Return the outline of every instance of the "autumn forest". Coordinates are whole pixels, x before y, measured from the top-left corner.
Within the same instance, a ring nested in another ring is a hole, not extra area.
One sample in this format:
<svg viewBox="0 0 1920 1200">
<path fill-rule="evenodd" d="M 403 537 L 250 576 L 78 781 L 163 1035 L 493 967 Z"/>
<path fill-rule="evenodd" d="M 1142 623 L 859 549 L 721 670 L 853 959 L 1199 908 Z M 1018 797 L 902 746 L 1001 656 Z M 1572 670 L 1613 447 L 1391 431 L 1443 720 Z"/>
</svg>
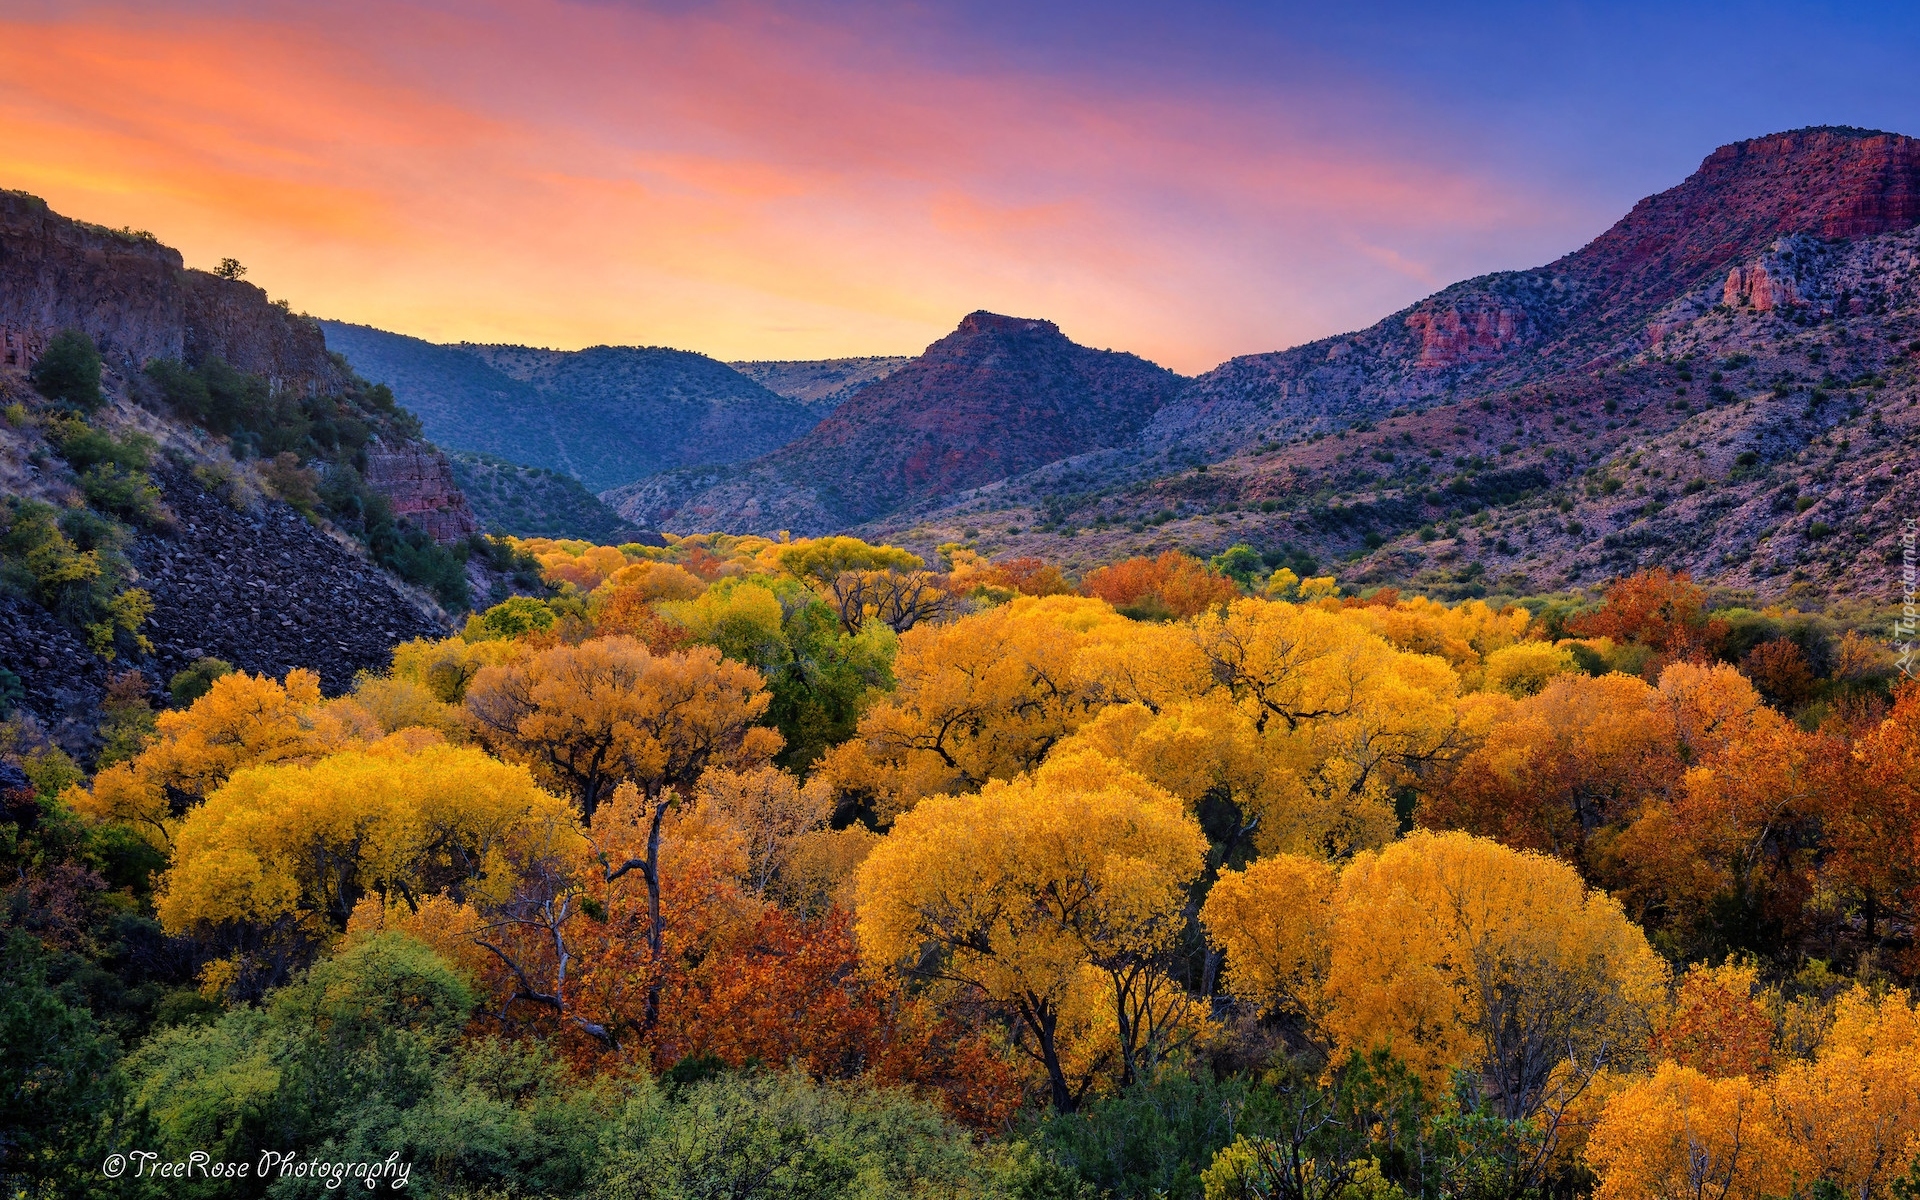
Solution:
<svg viewBox="0 0 1920 1200">
<path fill-rule="evenodd" d="M 1653 569 L 1613 581 L 1600 602 L 1443 603 L 1382 588 L 1359 596 L 1239 546 L 1209 561 L 1169 551 L 1068 576 L 1055 564 L 943 547 L 937 561 L 847 537 L 781 539 L 709 535 L 619 546 L 534 539 L 509 546 L 543 586 L 472 615 L 460 635 L 395 645 L 390 666 L 329 699 L 311 671 L 258 677 L 205 658 L 171 680 L 172 705 L 154 713 L 136 676 L 110 690 L 101 762 L 90 778 L 50 747 L 24 754 L 5 853 L 13 929 L 0 1022 L 38 1089 L 33 1121 L 9 1114 L 27 1195 L 97 1187 L 94 1165 L 117 1148 L 248 1163 L 292 1146 L 351 1163 L 400 1154 L 421 1194 L 452 1196 L 1135 1197 L 1901 1196 L 1920 1190 L 1920 950 L 1920 687 L 1903 683 L 1886 648 L 1837 614 L 1728 607 L 1684 576 Z M 130 1195 L 319 1195 L 325 1180 L 127 1181 Z"/>
</svg>

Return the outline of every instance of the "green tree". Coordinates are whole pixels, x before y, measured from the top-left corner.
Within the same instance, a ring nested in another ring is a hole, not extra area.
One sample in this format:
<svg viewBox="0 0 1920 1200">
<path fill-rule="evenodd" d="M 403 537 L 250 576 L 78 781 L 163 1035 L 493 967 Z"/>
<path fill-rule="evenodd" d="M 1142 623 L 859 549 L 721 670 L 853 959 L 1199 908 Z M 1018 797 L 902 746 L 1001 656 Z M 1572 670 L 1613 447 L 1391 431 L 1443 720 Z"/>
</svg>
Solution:
<svg viewBox="0 0 1920 1200">
<path fill-rule="evenodd" d="M 47 981 L 47 956 L 35 938 L 18 932 L 9 935 L 0 954 L 0 1104 L 0 1191 L 9 1196 L 84 1195 L 93 1172 L 93 1149 L 102 1142 L 99 1115 L 109 1109 L 117 1086 L 115 1045 L 86 1008 L 70 1005 Z"/>
<path fill-rule="evenodd" d="M 174 675 L 169 682 L 169 690 L 175 707 L 186 708 L 212 689 L 214 680 L 233 673 L 233 666 L 221 659 L 213 657 L 202 657 Z"/>
<path fill-rule="evenodd" d="M 1244 588 L 1250 588 L 1256 576 L 1263 572 L 1266 564 L 1261 554 L 1252 547 L 1244 543 L 1237 543 L 1212 558 L 1209 565 L 1218 573 L 1234 580 Z"/>
<path fill-rule="evenodd" d="M 34 387 L 48 399 L 81 412 L 91 413 L 104 403 L 101 388 L 101 357 L 92 339 L 80 329 L 68 328 L 56 335 L 32 368 L 30 377 Z"/>
<path fill-rule="evenodd" d="M 623 1094 L 612 1085 L 584 1085 L 541 1045 L 461 1038 L 475 1001 L 462 977 L 424 945 L 390 932 L 359 942 L 268 997 L 263 1006 L 233 1010 L 207 1026 L 177 1026 L 154 1035 L 128 1062 L 133 1081 L 131 1105 L 153 1128 L 153 1149 L 170 1158 L 203 1149 L 217 1159 L 257 1161 L 262 1150 L 297 1149 L 346 1160 L 380 1160 L 393 1153 L 430 1176 L 427 1187 L 463 1187 L 523 1194 L 576 1194 L 594 1160 L 598 1129 L 616 1116 Z M 188 1184 L 174 1195 L 257 1196 L 256 1181 Z"/>
</svg>

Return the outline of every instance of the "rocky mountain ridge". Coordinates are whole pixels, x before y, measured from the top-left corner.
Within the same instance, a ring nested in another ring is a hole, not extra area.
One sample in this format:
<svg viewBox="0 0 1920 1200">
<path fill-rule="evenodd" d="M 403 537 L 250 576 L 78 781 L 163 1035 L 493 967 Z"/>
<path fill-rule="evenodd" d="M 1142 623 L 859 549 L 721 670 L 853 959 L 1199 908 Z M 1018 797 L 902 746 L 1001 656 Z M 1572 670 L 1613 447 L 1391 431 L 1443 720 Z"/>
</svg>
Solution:
<svg viewBox="0 0 1920 1200">
<path fill-rule="evenodd" d="M 731 468 L 706 467 L 667 473 L 602 496 L 629 520 L 680 532 L 719 527 L 730 531 L 822 533 L 876 517 L 904 505 L 1001 479 L 1068 456 L 1127 443 L 1186 382 L 1180 375 L 1127 353 L 1089 349 L 1069 341 L 1052 322 L 975 312 L 921 355 L 857 391 L 806 435 L 760 459 Z"/>
<path fill-rule="evenodd" d="M 735 361 L 726 365 L 779 394 L 829 412 L 861 389 L 884 378 L 912 360 L 906 356 L 869 356 L 838 359 Z"/>
<path fill-rule="evenodd" d="M 1911 201 L 1920 161 L 1911 138 L 1829 129 L 1718 150 L 1686 184 L 1651 200 L 1585 251 L 1583 271 L 1496 277 L 1455 286 L 1364 333 L 1228 365 L 1198 380 L 1127 453 L 1069 461 L 863 527 L 862 533 L 925 545 L 968 540 L 990 553 L 1044 553 L 1083 564 L 1175 546 L 1211 554 L 1232 542 L 1313 556 L 1355 585 L 1392 583 L 1442 595 L 1517 594 L 1586 585 L 1645 566 L 1665 565 L 1755 597 L 1887 603 L 1897 598 L 1900 523 L 1920 502 L 1905 461 L 1920 442 L 1920 212 Z M 1785 227 L 1760 240 L 1765 220 L 1735 210 L 1757 191 L 1763 215 Z M 1684 262 L 1682 277 L 1657 287 L 1642 267 Z M 1776 180 L 1812 181 L 1819 194 L 1799 197 L 1773 188 Z M 1516 303 L 1475 308 L 1462 297 L 1501 295 Z M 1672 214 L 1705 214 L 1704 232 Z M 1593 262 L 1624 264 L 1611 276 Z"/>
</svg>

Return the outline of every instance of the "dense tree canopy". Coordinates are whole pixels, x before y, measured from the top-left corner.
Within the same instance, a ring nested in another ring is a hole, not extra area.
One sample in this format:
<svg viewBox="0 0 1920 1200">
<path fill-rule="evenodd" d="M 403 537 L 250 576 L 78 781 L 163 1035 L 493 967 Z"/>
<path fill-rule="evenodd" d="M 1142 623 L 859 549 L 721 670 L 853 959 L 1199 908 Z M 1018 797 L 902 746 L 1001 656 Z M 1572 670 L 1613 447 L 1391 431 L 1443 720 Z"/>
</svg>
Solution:
<svg viewBox="0 0 1920 1200">
<path fill-rule="evenodd" d="M 1382 589 L 1350 595 L 1294 552 L 1162 553 L 1087 570 L 943 544 L 937 559 L 863 540 L 698 536 L 649 547 L 534 539 L 509 548 L 539 564 L 544 586 L 476 612 L 457 636 L 408 642 L 337 697 L 305 670 L 275 680 L 198 665 L 165 697 L 137 672 L 117 675 L 88 773 L 22 721 L 0 723 L 0 888 L 17 1093 L 0 1111 L 0 1174 L 28 1195 L 83 1194 L 109 1146 L 413 1156 L 433 1195 L 1313 1196 L 1317 1198 L 1910 1197 L 1920 1185 L 1920 1018 L 1915 1015 L 1920 686 L 1901 682 L 1860 614 L 1735 607 L 1677 575 L 1647 571 L 1597 593 L 1451 603 Z M 65 1131 L 52 1140 L 29 1128 L 42 1110 Z"/>
</svg>

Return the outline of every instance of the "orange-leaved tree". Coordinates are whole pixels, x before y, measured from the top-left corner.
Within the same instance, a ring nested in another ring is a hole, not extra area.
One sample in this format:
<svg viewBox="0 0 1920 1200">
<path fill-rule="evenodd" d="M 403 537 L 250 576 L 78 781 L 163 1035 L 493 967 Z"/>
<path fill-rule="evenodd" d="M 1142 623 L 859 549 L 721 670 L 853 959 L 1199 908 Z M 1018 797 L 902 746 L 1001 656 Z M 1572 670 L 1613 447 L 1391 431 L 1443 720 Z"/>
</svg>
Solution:
<svg viewBox="0 0 1920 1200">
<path fill-rule="evenodd" d="M 481 739 L 505 757 L 530 764 L 538 778 L 572 795 L 599 844 L 621 843 L 619 858 L 602 849 L 600 857 L 608 883 L 637 871 L 646 883 L 648 899 L 648 947 L 654 961 L 664 956 L 660 831 L 666 814 L 710 767 L 747 768 L 765 765 L 780 748 L 779 734 L 755 724 L 770 702 L 758 673 L 703 646 L 657 656 L 632 639 L 616 637 L 545 649 L 521 662 L 482 670 L 469 689 L 466 703 Z M 595 818 L 602 801 L 623 784 L 634 787 L 639 800 L 614 813 L 615 830 Z M 657 1016 L 657 979 L 648 1006 L 649 1022 Z M 571 882 L 559 877 L 550 890 L 565 895 Z"/>
<path fill-rule="evenodd" d="M 1725 623 L 1707 613 L 1705 590 L 1692 582 L 1688 575 L 1657 567 L 1645 569 L 1625 579 L 1617 579 L 1607 588 L 1603 605 L 1598 610 L 1577 616 L 1567 623 L 1570 632 L 1583 637 L 1606 637 L 1619 644 L 1645 647 L 1651 656 L 1646 669 L 1650 678 L 1671 662 L 1685 660 L 1704 661 L 1725 638 Z"/>
<path fill-rule="evenodd" d="M 1170 549 L 1153 558 L 1138 556 L 1088 572 L 1080 589 L 1087 595 L 1103 599 L 1118 610 L 1147 619 L 1188 618 L 1241 595 L 1240 589 L 1233 580 L 1212 570 L 1200 560 Z"/>
<path fill-rule="evenodd" d="M 1832 870 L 1860 902 L 1867 938 L 1876 939 L 1883 928 L 1883 912 L 1910 923 L 1920 908 L 1920 684 L 1908 683 L 1896 693 L 1894 705 L 1885 718 L 1863 732 L 1848 751 L 1834 748 L 1819 756 L 1817 802 L 1823 840 Z M 1920 969 L 1920 951 L 1909 951 L 1907 970 Z"/>
</svg>

